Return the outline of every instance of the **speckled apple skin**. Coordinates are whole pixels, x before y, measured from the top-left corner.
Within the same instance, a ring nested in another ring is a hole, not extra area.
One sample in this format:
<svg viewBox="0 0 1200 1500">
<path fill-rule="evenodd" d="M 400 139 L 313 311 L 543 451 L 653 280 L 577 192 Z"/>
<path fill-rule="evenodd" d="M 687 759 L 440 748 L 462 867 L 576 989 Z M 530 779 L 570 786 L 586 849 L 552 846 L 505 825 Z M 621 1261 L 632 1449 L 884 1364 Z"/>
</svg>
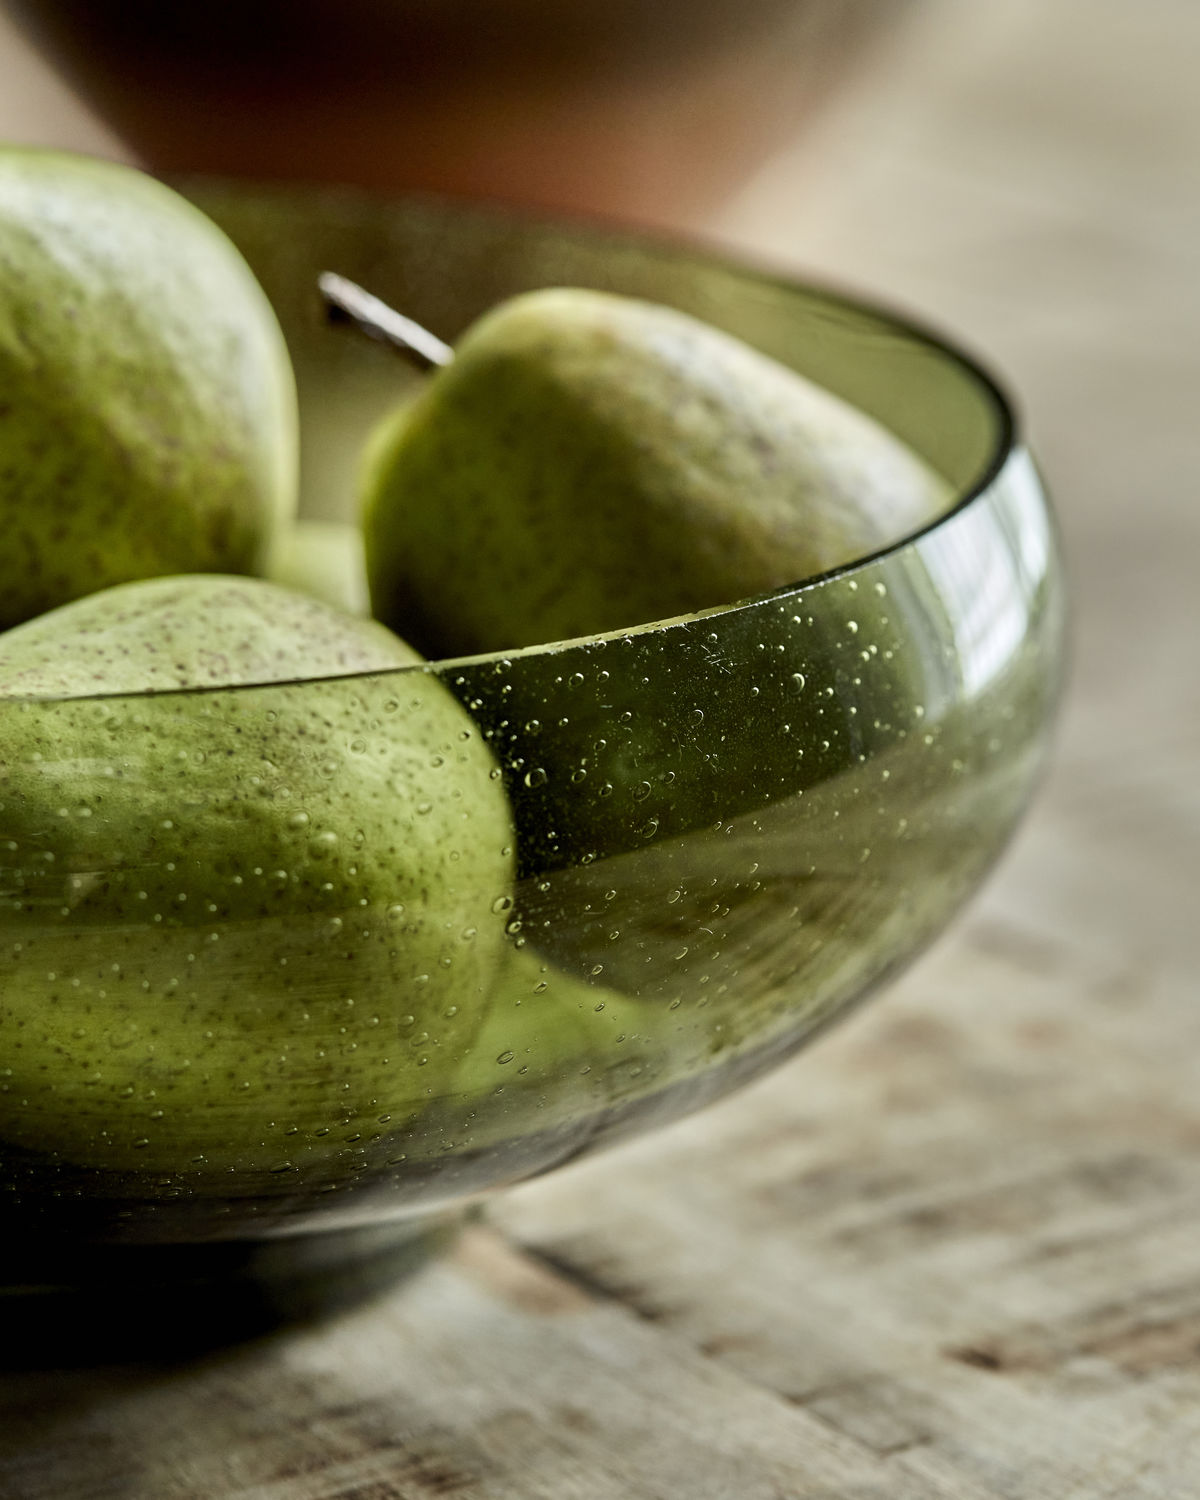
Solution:
<svg viewBox="0 0 1200 1500">
<path fill-rule="evenodd" d="M 457 1069 L 481 1022 L 505 945 L 514 831 L 493 757 L 463 710 L 432 674 L 393 671 L 418 659 L 384 628 L 257 580 L 201 576 L 128 584 L 63 608 L 0 637 L 0 866 L 0 1138 L 69 1162 L 121 1172 L 172 1172 L 229 1185 L 228 1172 L 352 1171 L 364 1151 L 388 1151 Z M 11 693 L 91 691 L 98 677 L 127 692 L 140 674 L 160 685 L 204 689 L 111 697 L 12 698 Z M 288 678 L 351 670 L 379 673 L 291 683 Z M 212 687 L 219 680 L 268 686 Z"/>
<path fill-rule="evenodd" d="M 521 295 L 497 307 L 469 329 L 450 364 L 376 433 L 364 466 L 364 528 L 373 612 L 430 656 L 453 656 L 519 647 L 634 626 L 744 599 L 859 559 L 921 527 L 949 506 L 950 487 L 891 433 L 854 408 L 723 332 L 670 308 L 582 289 L 549 289 Z"/>
<path fill-rule="evenodd" d="M 297 484 L 297 417 L 295 387 L 284 339 L 266 297 L 232 243 L 205 216 L 164 185 L 128 167 L 47 150 L 0 148 L 0 575 L 0 628 L 120 581 L 180 572 L 252 572 L 260 569 L 277 526 L 295 510 Z"/>
</svg>

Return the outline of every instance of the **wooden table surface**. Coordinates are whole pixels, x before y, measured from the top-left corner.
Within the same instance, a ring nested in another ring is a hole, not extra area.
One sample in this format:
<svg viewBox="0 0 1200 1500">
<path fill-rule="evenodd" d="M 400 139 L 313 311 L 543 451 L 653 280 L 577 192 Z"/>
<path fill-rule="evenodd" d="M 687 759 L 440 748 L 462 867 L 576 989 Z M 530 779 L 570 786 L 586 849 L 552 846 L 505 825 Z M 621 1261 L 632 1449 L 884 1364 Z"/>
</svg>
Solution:
<svg viewBox="0 0 1200 1500">
<path fill-rule="evenodd" d="M 922 0 L 809 130 L 749 182 L 711 228 L 728 240 L 913 305 L 988 353 L 1020 394 L 1060 507 L 1075 582 L 1075 668 L 1052 775 L 1016 843 L 972 909 L 887 995 L 772 1076 L 689 1121 L 504 1196 L 450 1256 L 376 1303 L 333 1324 L 176 1366 L 14 1372 L 0 1376 L 0 1495 L 6 1500 L 424 1500 L 611 1500 L 1152 1500 L 1200 1496 L 1200 689 L 1200 503 L 1200 8 L 1191 0 Z M 103 146 L 98 130 L 0 28 L 0 135 Z"/>
</svg>

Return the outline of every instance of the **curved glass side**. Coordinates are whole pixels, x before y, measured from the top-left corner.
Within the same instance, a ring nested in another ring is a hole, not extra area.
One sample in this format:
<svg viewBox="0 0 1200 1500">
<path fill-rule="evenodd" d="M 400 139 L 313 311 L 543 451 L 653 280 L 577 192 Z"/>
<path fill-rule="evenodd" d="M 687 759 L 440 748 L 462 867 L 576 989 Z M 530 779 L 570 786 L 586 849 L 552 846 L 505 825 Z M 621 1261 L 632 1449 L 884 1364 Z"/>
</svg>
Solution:
<svg viewBox="0 0 1200 1500">
<path fill-rule="evenodd" d="M 669 1118 L 719 1093 L 793 1049 L 917 953 L 957 910 L 1010 836 L 1041 767 L 1062 666 L 1063 603 L 1056 535 L 1029 455 L 1018 450 L 985 494 L 922 538 L 853 572 L 691 623 L 519 659 L 444 670 L 499 752 L 523 837 L 511 935 L 525 957 L 497 993 L 473 1067 L 437 1112 L 451 1137 L 474 1150 L 568 1121 L 573 1153 L 646 1118 Z M 570 1027 L 578 1069 L 563 1067 Z"/>
<path fill-rule="evenodd" d="M 1 704 L 0 1122 L 6 1202 L 47 1229 L 80 1219 L 98 1236 L 146 1239 L 245 1232 L 248 1202 L 256 1231 L 399 1215 L 541 1169 L 648 1121 L 688 1110 L 788 1052 L 918 950 L 960 904 L 1007 837 L 1031 788 L 1057 681 L 1061 609 L 1053 533 L 1029 460 L 1017 453 L 988 493 L 919 540 L 851 573 L 690 622 L 514 658 L 331 682 L 129 698 Z M 405 714 L 444 714 L 445 734 L 413 757 L 401 729 Z"/>
</svg>

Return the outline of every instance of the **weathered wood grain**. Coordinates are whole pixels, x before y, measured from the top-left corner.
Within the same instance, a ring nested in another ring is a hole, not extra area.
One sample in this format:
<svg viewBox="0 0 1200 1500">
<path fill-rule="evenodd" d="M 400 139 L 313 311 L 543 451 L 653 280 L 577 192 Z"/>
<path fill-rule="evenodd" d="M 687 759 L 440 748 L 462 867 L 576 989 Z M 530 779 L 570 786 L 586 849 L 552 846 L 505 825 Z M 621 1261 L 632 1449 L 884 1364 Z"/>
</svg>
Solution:
<svg viewBox="0 0 1200 1500">
<path fill-rule="evenodd" d="M 819 125 L 751 182 L 714 228 L 729 238 L 850 282 L 882 287 L 988 348 L 1025 399 L 1062 515 L 1076 587 L 1076 665 L 1055 768 L 1022 835 L 968 915 L 890 994 L 772 1077 L 690 1121 L 506 1196 L 450 1257 L 376 1304 L 329 1325 L 171 1368 L 15 1372 L 0 1377 L 0 1495 L 6 1500 L 616 1500 L 1189 1500 L 1200 1492 L 1200 704 L 1196 413 L 1200 408 L 1200 99 L 1194 85 L 1200 15 L 1190 0 L 997 0 L 985 7 L 928 0 Z"/>
</svg>

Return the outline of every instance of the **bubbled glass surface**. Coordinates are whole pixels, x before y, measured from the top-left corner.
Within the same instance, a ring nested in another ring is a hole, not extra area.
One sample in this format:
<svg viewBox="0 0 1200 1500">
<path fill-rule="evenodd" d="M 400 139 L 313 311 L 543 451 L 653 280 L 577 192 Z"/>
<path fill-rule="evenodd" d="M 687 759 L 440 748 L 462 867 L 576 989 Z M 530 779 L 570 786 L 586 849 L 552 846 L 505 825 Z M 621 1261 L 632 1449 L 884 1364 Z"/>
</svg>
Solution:
<svg viewBox="0 0 1200 1500">
<path fill-rule="evenodd" d="M 376 203 L 340 193 L 265 192 L 191 183 L 191 192 L 239 241 L 282 316 L 298 370 L 305 423 L 306 508 L 311 515 L 349 516 L 360 447 L 369 428 L 416 380 L 394 356 L 324 325 L 314 275 L 329 267 L 360 280 L 449 339 L 503 295 L 542 284 L 597 285 L 674 304 L 734 332 L 849 399 L 898 433 L 951 482 L 959 503 L 927 531 L 851 568 L 751 601 L 610 636 L 370 676 L 223 690 L 0 704 L 0 1180 L 11 1239 L 184 1243 L 399 1220 L 518 1179 L 709 1101 L 786 1055 L 898 969 L 946 924 L 1000 850 L 1026 803 L 1041 763 L 1060 670 L 1062 603 L 1055 535 L 1036 472 L 993 385 L 966 359 L 886 314 L 689 249 L 436 202 Z M 415 755 L 398 724 L 431 713 L 438 726 Z"/>
</svg>

